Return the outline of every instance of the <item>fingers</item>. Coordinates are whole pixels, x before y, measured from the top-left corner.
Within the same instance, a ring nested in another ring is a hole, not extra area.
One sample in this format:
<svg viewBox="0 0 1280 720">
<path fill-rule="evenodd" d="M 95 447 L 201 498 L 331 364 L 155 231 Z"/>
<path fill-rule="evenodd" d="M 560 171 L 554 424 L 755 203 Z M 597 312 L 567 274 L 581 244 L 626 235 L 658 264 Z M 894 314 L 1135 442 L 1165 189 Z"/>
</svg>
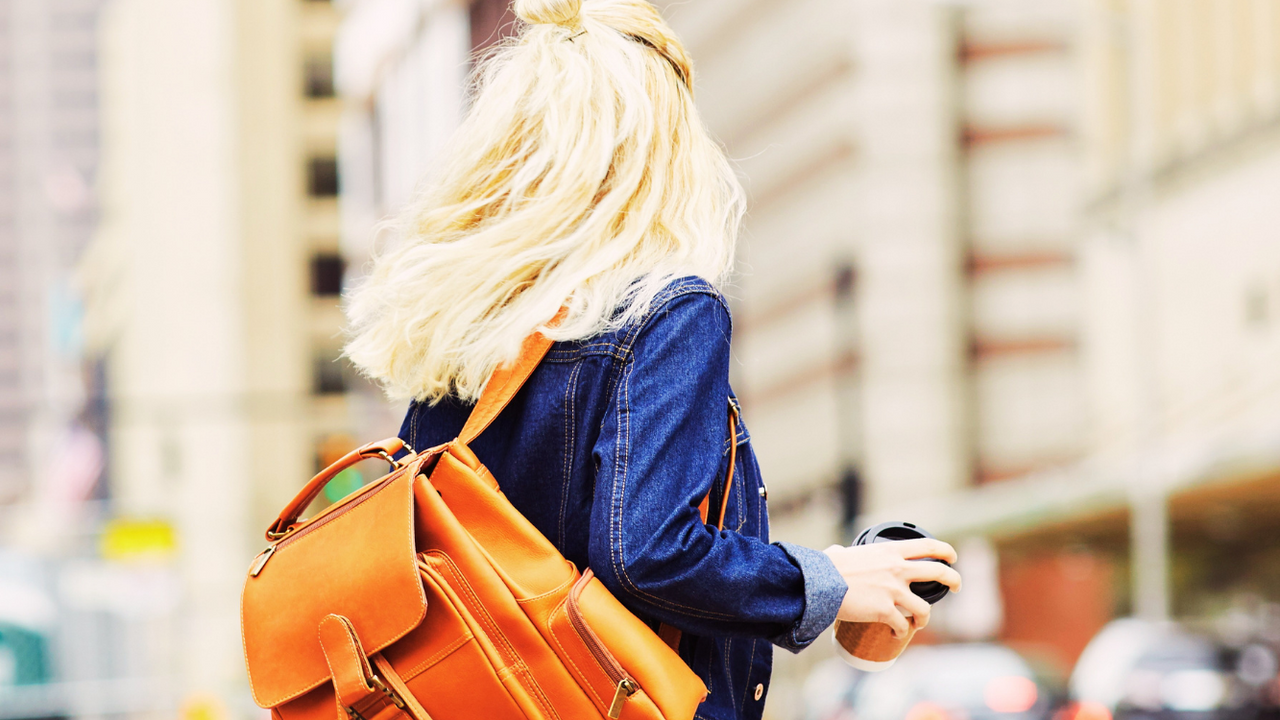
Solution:
<svg viewBox="0 0 1280 720">
<path fill-rule="evenodd" d="M 955 564 L 957 557 L 955 549 L 949 544 L 941 541 L 930 539 L 914 539 L 882 544 L 886 547 L 891 548 L 905 559 L 913 559 L 934 558 L 943 560 L 950 564 Z"/>
<path fill-rule="evenodd" d="M 912 616 L 911 622 L 919 629 L 924 627 L 928 624 L 931 614 L 931 606 L 925 601 L 908 590 L 900 595 L 896 600 L 898 606 Z"/>
<path fill-rule="evenodd" d="M 882 614 L 877 620 L 890 626 L 896 638 L 901 638 L 907 636 L 910 632 L 910 622 L 898 608 L 894 608 Z"/>
<path fill-rule="evenodd" d="M 962 582 L 962 578 L 958 571 L 946 565 L 934 562 L 911 562 L 906 572 L 907 582 L 925 582 L 936 581 L 948 586 L 951 590 L 959 592 Z"/>
</svg>

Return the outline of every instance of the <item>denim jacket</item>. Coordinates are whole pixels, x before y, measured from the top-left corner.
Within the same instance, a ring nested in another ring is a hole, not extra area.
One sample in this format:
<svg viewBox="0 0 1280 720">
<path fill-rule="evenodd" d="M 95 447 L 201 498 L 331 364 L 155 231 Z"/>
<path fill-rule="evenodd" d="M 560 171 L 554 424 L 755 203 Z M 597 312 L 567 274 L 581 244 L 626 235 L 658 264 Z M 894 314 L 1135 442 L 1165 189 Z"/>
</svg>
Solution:
<svg viewBox="0 0 1280 720">
<path fill-rule="evenodd" d="M 708 493 L 717 514 L 729 456 L 728 404 L 736 403 L 729 385 L 731 319 L 726 302 L 708 282 L 697 278 L 675 280 L 657 296 L 645 318 L 627 328 L 581 341 L 557 343 L 508 407 L 470 447 L 492 472 L 509 500 L 579 568 L 589 567 L 621 602 L 655 629 L 663 622 L 683 631 L 680 654 L 710 690 L 696 717 L 711 720 L 760 719 L 770 678 L 773 644 L 798 653 L 833 622 L 847 586 L 825 554 L 788 543 L 769 544 L 767 496 L 745 423 L 737 423 L 735 473 L 722 532 L 702 521 L 697 507 Z M 458 436 L 471 407 L 446 400 L 435 405 L 413 404 L 400 434 L 412 446 L 426 449 Z"/>
</svg>

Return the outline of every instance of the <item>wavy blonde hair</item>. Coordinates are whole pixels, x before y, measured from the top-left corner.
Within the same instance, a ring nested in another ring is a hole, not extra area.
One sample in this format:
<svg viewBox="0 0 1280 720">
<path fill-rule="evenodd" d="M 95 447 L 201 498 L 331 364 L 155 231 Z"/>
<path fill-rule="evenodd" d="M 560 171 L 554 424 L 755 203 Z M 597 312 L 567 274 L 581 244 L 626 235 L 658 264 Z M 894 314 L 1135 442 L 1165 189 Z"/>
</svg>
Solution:
<svg viewBox="0 0 1280 720">
<path fill-rule="evenodd" d="M 515 0 L 515 12 L 525 22 L 517 38 L 502 44 L 479 66 L 472 107 L 432 181 L 399 218 L 400 245 L 376 258 L 369 276 L 350 298 L 348 314 L 352 329 L 346 355 L 365 373 L 382 384 L 391 398 L 436 402 L 448 396 L 476 400 L 494 368 L 516 358 L 523 339 L 539 328 L 557 341 L 582 339 L 635 322 L 648 310 L 656 294 L 676 276 L 698 275 L 719 286 L 729 277 L 743 205 L 743 193 L 729 160 L 705 128 L 693 104 L 691 59 L 655 7 L 645 0 Z M 545 327 L 563 305 L 569 313 L 556 328 Z"/>
</svg>

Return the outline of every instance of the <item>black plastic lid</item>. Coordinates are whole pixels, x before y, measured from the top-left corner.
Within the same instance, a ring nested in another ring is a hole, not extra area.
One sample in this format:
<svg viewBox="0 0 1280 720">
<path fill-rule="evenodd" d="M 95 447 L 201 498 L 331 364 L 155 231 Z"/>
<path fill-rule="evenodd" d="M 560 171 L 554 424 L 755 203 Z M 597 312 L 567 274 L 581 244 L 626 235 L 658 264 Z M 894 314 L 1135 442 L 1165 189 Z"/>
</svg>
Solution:
<svg viewBox="0 0 1280 720">
<path fill-rule="evenodd" d="M 925 538 L 935 539 L 933 535 L 911 523 L 903 522 L 885 522 L 866 529 L 855 540 L 854 545 L 864 545 L 873 543 L 899 541 Z M 930 604 L 935 604 L 949 593 L 949 587 L 938 581 L 911 583 L 910 588 L 912 592 Z M 944 560 L 933 558 L 922 558 L 917 561 L 927 561 L 938 562 L 949 565 Z"/>
</svg>

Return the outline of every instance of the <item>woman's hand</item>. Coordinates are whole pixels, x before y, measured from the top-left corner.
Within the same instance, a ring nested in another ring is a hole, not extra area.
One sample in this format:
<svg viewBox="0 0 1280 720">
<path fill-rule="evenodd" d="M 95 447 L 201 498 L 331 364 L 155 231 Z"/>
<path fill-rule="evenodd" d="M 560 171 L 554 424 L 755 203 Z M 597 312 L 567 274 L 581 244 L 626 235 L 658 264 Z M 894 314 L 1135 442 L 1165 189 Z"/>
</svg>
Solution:
<svg viewBox="0 0 1280 720">
<path fill-rule="evenodd" d="M 957 570 L 937 562 L 916 562 L 917 558 L 937 558 L 954 565 L 958 556 L 950 544 L 930 539 L 917 539 L 847 547 L 835 545 L 825 550 L 849 587 L 836 618 L 849 622 L 880 622 L 890 625 L 897 637 L 905 636 L 913 624 L 918 630 L 929 622 L 931 606 L 912 592 L 908 586 L 914 582 L 938 581 L 956 591 L 960 590 L 961 578 Z"/>
</svg>

